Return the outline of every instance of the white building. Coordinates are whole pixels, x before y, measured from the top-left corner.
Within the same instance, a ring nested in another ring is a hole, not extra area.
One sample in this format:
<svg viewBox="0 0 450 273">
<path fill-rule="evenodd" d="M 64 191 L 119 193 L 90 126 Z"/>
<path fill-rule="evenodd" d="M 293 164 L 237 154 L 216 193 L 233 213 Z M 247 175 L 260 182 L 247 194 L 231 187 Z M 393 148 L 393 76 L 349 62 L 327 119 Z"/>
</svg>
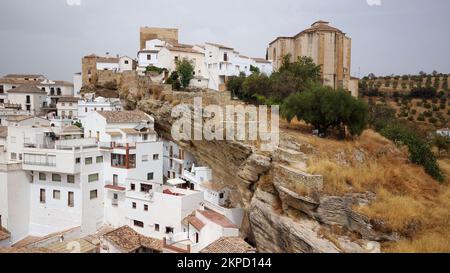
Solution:
<svg viewBox="0 0 450 273">
<path fill-rule="evenodd" d="M 255 58 L 251 58 L 241 55 L 231 47 L 226 46 L 214 43 L 205 43 L 205 60 L 209 76 L 209 87 L 210 89 L 222 91 L 226 89 L 226 83 L 229 77 L 234 76 L 239 76 L 242 72 L 248 77 L 251 73 L 250 66 L 258 67 L 261 72 L 270 75 L 273 70 L 271 61 L 263 61 L 263 59 Z"/>
<path fill-rule="evenodd" d="M 193 166 L 194 158 L 190 155 L 188 160 L 184 151 L 171 142 L 165 146 L 154 130 L 154 118 L 140 111 L 105 111 L 89 113 L 83 120 L 84 131 L 73 125 L 61 127 L 51 126 L 51 121 L 35 117 L 24 118 L 10 121 L 7 127 L 0 127 L 0 213 L 4 228 L 8 230 L 3 241 L 0 236 L 0 246 L 12 244 L 32 236 L 51 238 L 48 234 L 65 234 L 74 230 L 79 238 L 94 233 L 105 225 L 119 229 L 105 236 L 102 252 L 198 252 L 222 237 L 238 237 L 243 215 L 242 210 L 227 206 L 228 193 L 221 188 L 207 187 L 212 180 L 211 169 Z M 180 165 L 174 179 L 184 179 L 184 185 L 164 183 L 162 166 L 167 157 Z M 119 243 L 137 236 L 140 241 L 130 248 Z"/>
<path fill-rule="evenodd" d="M 252 65 L 258 68 L 260 72 L 269 76 L 273 73 L 273 66 L 272 61 L 269 61 L 262 58 L 252 58 L 253 62 L 253 64 Z"/>
<path fill-rule="evenodd" d="M 108 71 L 119 72 L 120 71 L 119 66 L 120 58 L 117 54 L 117 57 L 111 57 L 108 52 L 105 57 L 101 57 L 97 58 L 96 65 L 96 69 L 100 71 L 101 70 Z"/>
<path fill-rule="evenodd" d="M 46 92 L 39 89 L 36 85 L 28 84 L 24 84 L 19 86 L 8 91 L 8 103 L 20 105 L 22 110 L 28 111 L 33 115 L 37 115 L 41 114 L 41 111 L 44 106 L 47 99 L 47 95 Z"/>
<path fill-rule="evenodd" d="M 127 56 L 123 56 L 119 58 L 119 72 L 132 71 L 134 70 L 136 62 L 135 60 Z"/>
<path fill-rule="evenodd" d="M 191 62 L 194 68 L 194 78 L 190 81 L 190 86 L 200 88 L 208 88 L 208 72 L 206 68 L 204 57 L 204 53 L 195 49 L 194 50 L 194 46 L 186 45 L 172 45 L 168 44 L 159 51 L 158 56 L 158 66 L 167 69 L 169 72 L 169 74 L 177 69 L 177 62 L 181 61 L 185 59 Z"/>
<path fill-rule="evenodd" d="M 63 97 L 59 98 L 56 106 L 57 108 L 57 116 L 64 119 L 65 118 L 72 119 L 78 117 L 78 104 L 79 98 L 75 97 Z"/>
<path fill-rule="evenodd" d="M 74 96 L 74 84 L 64 81 L 55 81 L 47 79 L 44 75 L 30 75 L 14 74 L 10 74 L 0 78 L 0 103 L 7 101 L 7 95 L 9 91 L 14 89 L 22 85 L 33 85 L 47 94 L 47 98 L 45 102 L 45 106 L 50 106 L 55 105 L 58 98 L 62 96 Z"/>
<path fill-rule="evenodd" d="M 168 141 L 164 141 L 164 151 L 163 174 L 166 179 L 174 179 L 180 177 L 183 173 L 183 171 L 191 168 L 195 162 L 194 157 L 189 153 L 185 151 L 175 143 Z"/>
<path fill-rule="evenodd" d="M 152 40 L 146 41 L 146 45 L 145 49 L 138 51 L 138 66 L 137 70 L 142 74 L 146 69 L 149 66 L 153 66 L 161 68 L 163 68 L 159 65 L 158 54 L 162 48 L 166 45 L 166 42 L 162 40 L 158 39 L 154 39 Z"/>
<path fill-rule="evenodd" d="M 120 99 L 114 99 L 108 98 L 99 97 L 95 98 L 87 98 L 83 100 L 78 101 L 78 109 L 77 114 L 79 119 L 82 119 L 86 117 L 89 113 L 97 111 L 122 111 L 123 108 Z"/>
<path fill-rule="evenodd" d="M 37 143 L 24 149 L 22 168 L 27 171 L 31 171 L 33 178 L 30 189 L 30 217 L 29 234 L 37 236 L 42 236 L 59 231 L 80 226 L 85 235 L 94 233 L 103 223 L 103 158 L 95 139 L 80 139 L 55 141 L 49 147 L 45 141 L 41 143 Z"/>
</svg>

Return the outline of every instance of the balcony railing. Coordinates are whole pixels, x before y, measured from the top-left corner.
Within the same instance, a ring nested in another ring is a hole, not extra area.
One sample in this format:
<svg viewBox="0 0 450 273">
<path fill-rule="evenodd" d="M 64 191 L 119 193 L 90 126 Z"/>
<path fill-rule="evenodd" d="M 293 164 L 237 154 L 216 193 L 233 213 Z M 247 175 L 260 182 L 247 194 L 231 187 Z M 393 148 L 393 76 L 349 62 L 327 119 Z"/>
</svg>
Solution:
<svg viewBox="0 0 450 273">
<path fill-rule="evenodd" d="M 37 166 L 52 167 L 56 167 L 56 162 L 41 162 L 25 160 L 24 159 L 23 164 L 28 165 Z"/>
</svg>

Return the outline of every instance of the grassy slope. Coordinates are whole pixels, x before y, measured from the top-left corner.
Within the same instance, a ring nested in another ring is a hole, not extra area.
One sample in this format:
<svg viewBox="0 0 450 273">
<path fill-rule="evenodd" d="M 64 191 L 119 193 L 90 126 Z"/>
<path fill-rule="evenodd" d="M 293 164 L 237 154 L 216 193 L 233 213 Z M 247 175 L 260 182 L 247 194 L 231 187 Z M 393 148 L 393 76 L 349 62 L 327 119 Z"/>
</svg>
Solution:
<svg viewBox="0 0 450 273">
<path fill-rule="evenodd" d="M 315 147 L 317 152 L 312 155 L 308 167 L 308 172 L 325 175 L 325 193 L 340 195 L 350 192 L 359 192 L 372 191 L 378 194 L 376 201 L 367 207 L 354 208 L 372 219 L 382 220 L 388 229 L 400 233 L 405 239 L 399 242 L 383 245 L 383 250 L 389 252 L 450 252 L 450 181 L 440 184 L 427 175 L 421 167 L 409 163 L 407 159 L 407 151 L 398 149 L 393 143 L 371 130 L 366 131 L 361 137 L 353 141 L 338 141 L 313 137 L 309 134 L 301 134 L 297 129 L 306 129 L 298 124 L 293 126 L 281 123 L 285 132 L 305 143 L 309 143 Z M 450 176 L 450 160 L 440 161 L 442 170 L 446 173 L 447 180 Z M 362 162 L 360 154 L 365 154 Z"/>
</svg>

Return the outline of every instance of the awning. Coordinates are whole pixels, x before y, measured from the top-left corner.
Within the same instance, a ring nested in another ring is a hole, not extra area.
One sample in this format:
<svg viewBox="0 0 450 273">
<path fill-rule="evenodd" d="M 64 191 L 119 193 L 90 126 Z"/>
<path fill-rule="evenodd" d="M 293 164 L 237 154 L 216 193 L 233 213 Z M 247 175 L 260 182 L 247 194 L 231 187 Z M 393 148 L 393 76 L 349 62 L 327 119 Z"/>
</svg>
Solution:
<svg viewBox="0 0 450 273">
<path fill-rule="evenodd" d="M 167 181 L 168 184 L 174 186 L 181 185 L 187 183 L 187 182 L 179 178 L 174 178 L 176 179 L 171 179 Z"/>
</svg>

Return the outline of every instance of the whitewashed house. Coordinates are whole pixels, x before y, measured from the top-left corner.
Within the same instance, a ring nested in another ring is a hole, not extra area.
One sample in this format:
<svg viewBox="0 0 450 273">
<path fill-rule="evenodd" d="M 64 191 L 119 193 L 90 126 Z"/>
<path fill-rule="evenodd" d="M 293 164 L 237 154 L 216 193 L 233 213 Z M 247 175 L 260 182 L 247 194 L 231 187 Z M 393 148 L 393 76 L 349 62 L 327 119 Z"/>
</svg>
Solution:
<svg viewBox="0 0 450 273">
<path fill-rule="evenodd" d="M 195 161 L 194 157 L 189 153 L 185 151 L 175 143 L 170 141 L 164 141 L 164 149 L 163 174 L 166 179 L 167 180 L 179 178 L 185 170 L 189 169 L 194 165 Z"/>
<path fill-rule="evenodd" d="M 209 78 L 209 88 L 215 90 L 223 91 L 226 90 L 226 83 L 229 77 L 234 76 L 239 76 L 242 72 L 248 77 L 251 73 L 250 68 L 253 66 L 259 68 L 261 72 L 270 75 L 273 70 L 272 65 L 270 61 L 263 61 L 263 59 L 257 58 L 252 58 L 242 55 L 231 47 L 226 46 L 214 43 L 205 43 L 205 60 Z"/>
<path fill-rule="evenodd" d="M 174 45 L 168 44 L 159 51 L 158 56 L 158 65 L 159 67 L 167 69 L 170 73 L 176 70 L 178 62 L 185 59 L 191 62 L 194 68 L 194 78 L 191 80 L 190 85 L 191 87 L 204 88 L 208 88 L 208 74 L 205 63 L 204 57 L 204 53 L 195 49 L 194 50 L 194 46 L 186 45 Z"/>
<path fill-rule="evenodd" d="M 99 97 L 96 98 L 94 97 L 90 98 L 86 98 L 78 101 L 78 108 L 77 113 L 78 117 L 80 120 L 86 117 L 89 113 L 99 111 L 121 111 L 123 108 L 120 99 L 116 99 Z"/>
<path fill-rule="evenodd" d="M 119 58 L 119 72 L 131 71 L 135 70 L 136 62 L 135 60 L 127 56 L 123 56 Z"/>
<path fill-rule="evenodd" d="M 103 223 L 103 158 L 95 139 L 74 139 L 56 141 L 49 146 L 45 141 L 28 147 L 24 149 L 22 168 L 33 173 L 33 178 L 30 190 L 30 234 L 43 236 L 55 232 L 80 226 L 85 235 L 94 233 Z"/>
<path fill-rule="evenodd" d="M 46 92 L 39 89 L 36 85 L 28 84 L 23 84 L 19 86 L 8 91 L 8 103 L 20 105 L 22 110 L 28 111 L 33 115 L 40 115 L 41 111 L 44 106 L 47 99 L 47 95 Z"/>
<path fill-rule="evenodd" d="M 57 108 L 57 116 L 63 119 L 67 118 L 68 119 L 72 119 L 78 117 L 78 104 L 79 98 L 75 97 L 62 97 L 60 98 L 59 98 L 56 106 Z"/>
<path fill-rule="evenodd" d="M 119 66 L 120 58 L 118 55 L 115 57 L 110 56 L 109 52 L 108 54 L 107 52 L 105 57 L 98 57 L 96 63 L 96 69 L 100 71 L 102 70 L 105 71 L 109 71 L 118 72 L 120 71 Z"/>
<path fill-rule="evenodd" d="M 165 41 L 158 39 L 154 39 L 152 40 L 146 41 L 146 45 L 145 49 L 138 51 L 138 67 L 137 69 L 139 73 L 143 74 L 148 66 L 152 66 L 162 68 L 159 64 L 158 54 L 163 47 L 167 44 Z"/>
</svg>

